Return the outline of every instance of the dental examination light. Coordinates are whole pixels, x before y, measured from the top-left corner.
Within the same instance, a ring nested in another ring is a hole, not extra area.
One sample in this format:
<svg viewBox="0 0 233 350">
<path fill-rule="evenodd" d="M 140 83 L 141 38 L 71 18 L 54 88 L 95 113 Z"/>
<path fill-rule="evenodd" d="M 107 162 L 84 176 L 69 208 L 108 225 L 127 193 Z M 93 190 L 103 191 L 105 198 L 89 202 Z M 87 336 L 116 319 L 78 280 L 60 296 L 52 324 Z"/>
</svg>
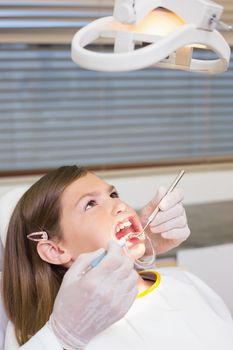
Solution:
<svg viewBox="0 0 233 350">
<path fill-rule="evenodd" d="M 72 41 L 71 55 L 74 62 L 85 68 L 100 71 L 127 71 L 140 69 L 152 66 L 165 68 L 207 73 L 218 73 L 227 70 L 230 58 L 230 47 L 216 28 L 221 25 L 231 29 L 219 20 L 224 8 L 210 0 L 116 0 L 112 17 L 105 17 L 96 20 L 77 32 Z M 193 58 L 194 48 L 212 50 L 218 58 L 211 60 L 204 60 Z M 93 44 L 99 45 L 104 42 L 113 44 L 113 52 L 105 52 L 93 51 L 94 45 L 91 50 L 87 46 Z"/>
</svg>

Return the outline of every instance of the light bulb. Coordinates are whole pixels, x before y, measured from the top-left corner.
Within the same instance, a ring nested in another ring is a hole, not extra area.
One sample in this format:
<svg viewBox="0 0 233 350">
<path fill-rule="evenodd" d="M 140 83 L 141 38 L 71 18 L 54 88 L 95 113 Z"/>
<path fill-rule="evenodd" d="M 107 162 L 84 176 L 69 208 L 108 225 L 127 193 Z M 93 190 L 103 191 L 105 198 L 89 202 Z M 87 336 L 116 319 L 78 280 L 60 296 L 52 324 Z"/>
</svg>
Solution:
<svg viewBox="0 0 233 350">
<path fill-rule="evenodd" d="M 178 16 L 172 12 L 162 8 L 157 8 L 157 9 L 151 12 L 141 21 L 138 24 L 129 26 L 129 30 L 133 31 L 134 32 L 142 33 L 159 36 L 165 36 L 174 31 L 181 26 L 185 24 L 185 22 Z"/>
</svg>

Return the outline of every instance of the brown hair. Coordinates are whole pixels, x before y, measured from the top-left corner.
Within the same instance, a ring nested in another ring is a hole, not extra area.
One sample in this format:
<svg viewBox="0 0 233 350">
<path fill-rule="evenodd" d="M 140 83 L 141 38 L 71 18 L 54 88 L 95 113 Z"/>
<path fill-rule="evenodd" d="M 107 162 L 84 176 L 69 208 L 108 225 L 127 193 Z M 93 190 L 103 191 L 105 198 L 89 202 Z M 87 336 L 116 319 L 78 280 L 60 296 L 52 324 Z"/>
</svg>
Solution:
<svg viewBox="0 0 233 350">
<path fill-rule="evenodd" d="M 47 263 L 40 258 L 37 252 L 36 243 L 27 239 L 27 235 L 33 232 L 42 231 L 46 231 L 50 239 L 61 239 L 62 233 L 60 228 L 61 196 L 65 188 L 75 180 L 87 174 L 87 170 L 76 166 L 64 166 L 48 173 L 33 185 L 22 197 L 19 201 L 12 215 L 8 228 L 4 259 L 3 278 L 3 295 L 5 306 L 9 318 L 13 323 L 15 327 L 16 338 L 21 346 L 46 323 L 52 311 L 54 301 L 66 270 L 64 267 Z"/>
</svg>

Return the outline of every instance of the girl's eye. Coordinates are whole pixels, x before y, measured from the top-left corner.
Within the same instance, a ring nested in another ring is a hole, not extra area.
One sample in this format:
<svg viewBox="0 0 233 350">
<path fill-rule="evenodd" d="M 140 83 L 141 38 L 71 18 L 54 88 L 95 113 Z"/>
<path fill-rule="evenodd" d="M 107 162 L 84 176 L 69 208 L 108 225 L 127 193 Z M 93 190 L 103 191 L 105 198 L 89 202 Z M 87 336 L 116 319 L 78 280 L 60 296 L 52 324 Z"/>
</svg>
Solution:
<svg viewBox="0 0 233 350">
<path fill-rule="evenodd" d="M 85 205 L 85 210 L 88 210 L 93 207 L 97 205 L 97 204 L 95 200 L 92 200 L 88 201 L 88 202 L 86 206 Z"/>
<path fill-rule="evenodd" d="M 118 195 L 117 191 L 115 191 L 111 193 L 110 196 L 112 198 L 119 198 L 119 193 Z"/>
</svg>

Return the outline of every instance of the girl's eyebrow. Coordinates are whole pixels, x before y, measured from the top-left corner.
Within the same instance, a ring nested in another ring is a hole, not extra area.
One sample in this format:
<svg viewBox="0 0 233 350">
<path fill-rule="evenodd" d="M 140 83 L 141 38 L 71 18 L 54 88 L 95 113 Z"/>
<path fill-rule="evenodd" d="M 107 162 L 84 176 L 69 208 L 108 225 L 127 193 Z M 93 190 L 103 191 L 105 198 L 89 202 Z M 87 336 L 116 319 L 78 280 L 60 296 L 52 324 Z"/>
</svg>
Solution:
<svg viewBox="0 0 233 350">
<path fill-rule="evenodd" d="M 94 192 L 89 192 L 84 194 L 76 201 L 75 206 L 77 206 L 80 201 L 86 197 L 96 197 L 101 193 L 97 191 L 92 191 Z M 109 185 L 107 189 L 107 192 L 110 193 L 114 190 L 116 190 L 115 186 L 111 185 Z"/>
</svg>

